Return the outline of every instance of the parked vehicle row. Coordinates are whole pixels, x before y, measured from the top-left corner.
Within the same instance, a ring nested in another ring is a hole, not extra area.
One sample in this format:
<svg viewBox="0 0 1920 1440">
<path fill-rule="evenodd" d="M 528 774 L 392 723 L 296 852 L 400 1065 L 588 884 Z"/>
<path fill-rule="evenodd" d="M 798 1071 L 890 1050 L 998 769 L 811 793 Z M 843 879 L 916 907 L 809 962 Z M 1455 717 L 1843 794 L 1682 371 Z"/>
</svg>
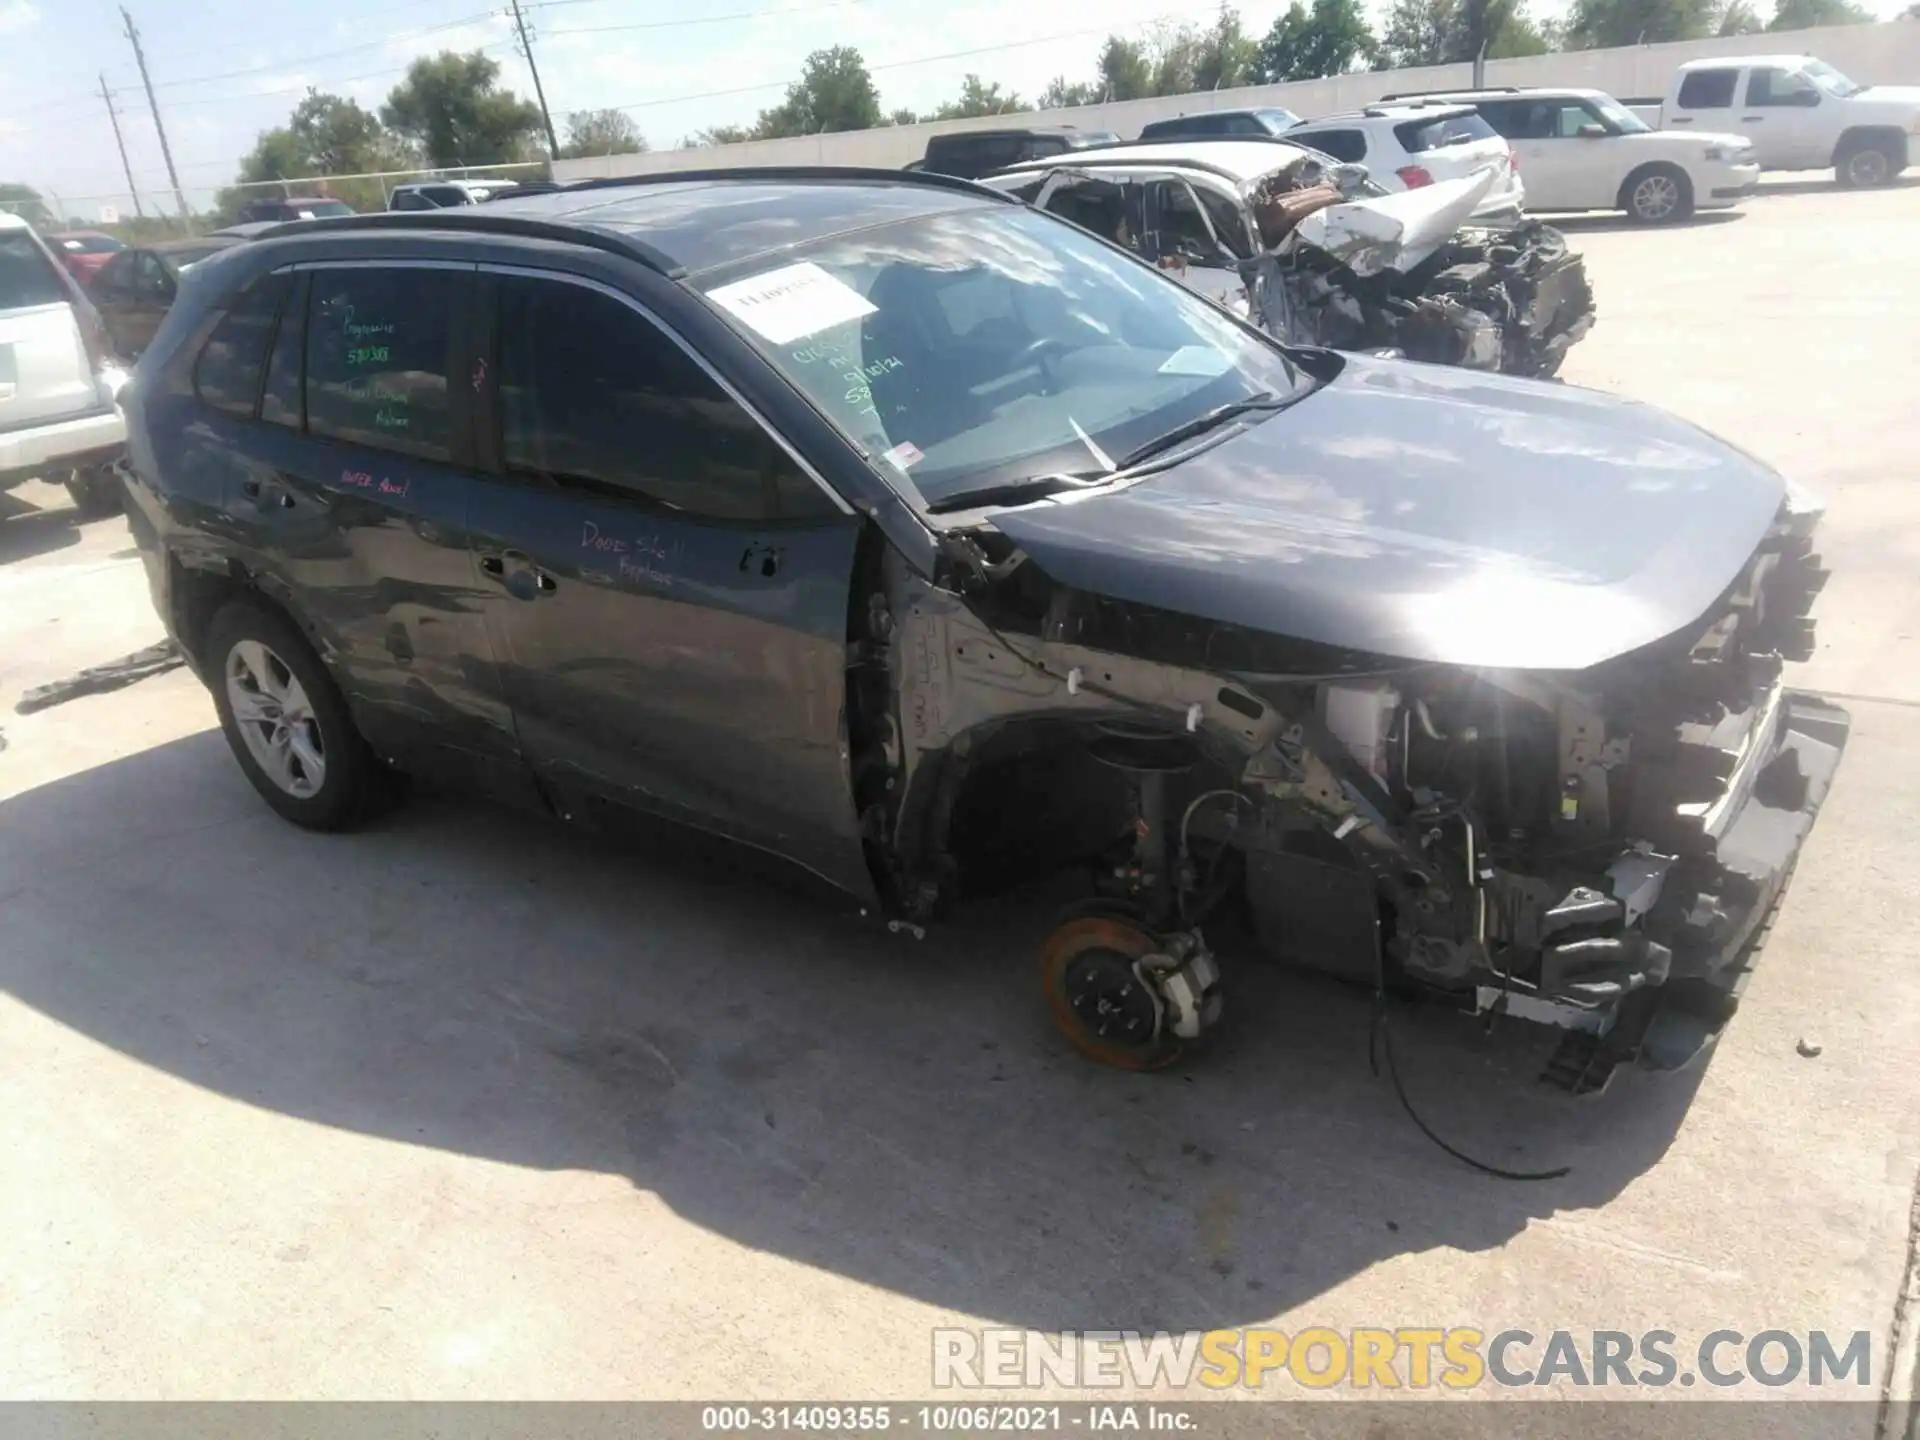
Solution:
<svg viewBox="0 0 1920 1440">
<path fill-rule="evenodd" d="M 686 822 L 787 858 L 911 928 L 992 889 L 1067 870 L 1087 885 L 1040 943 L 1045 1004 L 1068 1042 L 1102 1063 L 1162 1067 L 1215 1029 L 1236 952 L 1222 938 L 1373 986 L 1411 986 L 1569 1031 L 1554 1075 L 1587 1090 L 1629 1056 L 1667 1068 L 1707 1045 L 1732 1012 L 1748 944 L 1783 887 L 1846 741 L 1845 713 L 1782 688 L 1781 662 L 1810 650 L 1818 505 L 1747 454 L 1653 408 L 1567 387 L 1280 343 L 1223 313 L 1147 258 L 991 189 L 934 175 L 789 169 L 688 172 L 604 182 L 479 207 L 452 226 L 428 214 L 313 220 L 225 250 L 180 272 L 178 301 L 143 356 L 128 402 L 130 519 L 160 616 L 212 693 L 234 758 L 268 806 L 302 826 L 342 829 L 395 799 L 394 772 L 419 772 L 595 825 L 644 814 Z M 1225 195 L 1200 164 L 1124 190 L 1118 223 L 1178 228 L 1183 195 L 1213 239 L 1332 215 L 1294 189 Z M 1432 194 L 1491 182 L 1484 176 L 1377 199 L 1417 247 Z M 1034 167 L 1043 184 L 1077 194 L 1066 167 Z"/>
</svg>

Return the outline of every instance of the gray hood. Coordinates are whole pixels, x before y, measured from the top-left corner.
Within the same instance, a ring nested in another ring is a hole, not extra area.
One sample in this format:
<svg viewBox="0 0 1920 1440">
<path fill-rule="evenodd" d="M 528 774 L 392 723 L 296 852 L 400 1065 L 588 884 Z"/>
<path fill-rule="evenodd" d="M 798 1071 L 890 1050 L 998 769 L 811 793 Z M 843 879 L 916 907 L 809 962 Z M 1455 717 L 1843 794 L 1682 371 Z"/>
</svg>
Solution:
<svg viewBox="0 0 1920 1440">
<path fill-rule="evenodd" d="M 1338 377 L 1289 408 L 1163 472 L 1126 486 L 1003 511 L 992 522 L 1051 578 L 1076 588 L 1263 631 L 1407 659 L 1490 667 L 1580 670 L 1673 633 L 1702 615 L 1741 571 L 1779 511 L 1787 491 L 1781 476 L 1741 451 L 1658 409 L 1567 386 L 1472 371 L 1346 355 Z"/>
</svg>

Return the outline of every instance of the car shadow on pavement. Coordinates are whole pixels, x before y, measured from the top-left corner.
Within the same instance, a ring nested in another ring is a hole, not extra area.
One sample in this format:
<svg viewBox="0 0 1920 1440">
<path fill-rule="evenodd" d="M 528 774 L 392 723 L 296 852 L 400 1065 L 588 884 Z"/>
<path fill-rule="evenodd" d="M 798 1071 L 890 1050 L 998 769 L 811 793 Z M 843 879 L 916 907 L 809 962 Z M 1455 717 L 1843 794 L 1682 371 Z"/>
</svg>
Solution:
<svg viewBox="0 0 1920 1440">
<path fill-rule="evenodd" d="M 82 535 L 71 508 L 43 509 L 0 491 L 0 566 L 77 544 Z"/>
<path fill-rule="evenodd" d="M 94 1041 L 216 1094 L 351 1132 L 522 1166 L 620 1173 L 694 1223 L 748 1245 L 940 1306 L 1026 1327 L 1206 1329 L 1274 1316 L 1401 1252 L 1497 1247 L 1537 1218 L 1603 1204 L 1661 1157 L 1679 1126 L 1698 1079 L 1623 1073 L 1605 1096 L 1575 1101 L 1535 1083 L 1553 1037 L 1429 1009 L 1399 1009 L 1391 1022 L 1402 1081 L 1427 1122 L 1461 1149 L 1507 1168 L 1573 1167 L 1565 1179 L 1515 1184 L 1469 1170 L 1421 1136 L 1366 1061 L 1373 1008 L 1368 995 L 1255 963 L 1229 970 L 1231 1016 L 1220 1041 L 1195 1062 L 1152 1077 L 1101 1070 L 1073 1056 L 1051 1030 L 1039 999 L 1035 948 L 1056 896 L 1032 894 L 980 904 L 918 941 L 723 848 L 674 836 L 608 846 L 539 818 L 423 796 L 381 827 L 350 836 L 309 835 L 274 818 L 244 784 L 218 732 L 206 731 L 0 802 L 0 897 L 8 897 L 0 989 Z"/>
<path fill-rule="evenodd" d="M 1772 195 L 1823 193 L 1846 196 L 1854 192 L 1838 183 L 1830 172 L 1816 178 L 1766 183 L 1752 198 L 1763 199 Z M 1920 186 L 1920 171 L 1911 171 L 1893 179 L 1880 189 Z"/>
</svg>

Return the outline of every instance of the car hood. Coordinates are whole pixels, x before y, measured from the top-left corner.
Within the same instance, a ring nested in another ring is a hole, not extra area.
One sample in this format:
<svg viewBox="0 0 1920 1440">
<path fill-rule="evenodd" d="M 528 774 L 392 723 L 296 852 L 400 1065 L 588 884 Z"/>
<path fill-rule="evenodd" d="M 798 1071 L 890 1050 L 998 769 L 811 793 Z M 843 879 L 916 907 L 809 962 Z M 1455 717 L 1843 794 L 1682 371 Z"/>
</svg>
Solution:
<svg viewBox="0 0 1920 1440">
<path fill-rule="evenodd" d="M 1780 511 L 1787 485 L 1775 471 L 1700 429 L 1651 407 L 1561 385 L 1446 367 L 1344 355 L 1339 376 L 1286 410 L 1139 482 L 1001 512 L 991 522 L 1051 578 L 1075 588 L 1261 631 L 1406 659 L 1498 668 L 1583 669 L 1668 635 L 1700 617 L 1736 577 Z"/>
<path fill-rule="evenodd" d="M 1880 106 L 1892 111 L 1911 112 L 1920 109 L 1920 87 L 1904 86 L 1867 86 L 1846 99 L 1849 106 Z"/>
</svg>

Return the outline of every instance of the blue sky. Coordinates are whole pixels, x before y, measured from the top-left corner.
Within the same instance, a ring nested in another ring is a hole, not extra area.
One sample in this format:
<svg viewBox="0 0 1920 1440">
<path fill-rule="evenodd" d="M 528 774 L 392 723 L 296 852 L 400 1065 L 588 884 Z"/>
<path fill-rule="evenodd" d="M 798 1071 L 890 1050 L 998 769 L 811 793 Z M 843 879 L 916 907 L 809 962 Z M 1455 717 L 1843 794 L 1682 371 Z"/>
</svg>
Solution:
<svg viewBox="0 0 1920 1440">
<path fill-rule="evenodd" d="M 839 42 L 858 46 L 872 67 L 885 106 L 927 109 L 956 92 L 970 70 L 1031 96 L 1055 73 L 1086 79 L 1100 38 L 1111 29 L 1142 36 L 1157 23 L 1211 18 L 1213 5 L 1169 0 L 968 0 L 701 0 L 521 0 L 537 31 L 536 52 L 557 126 L 567 110 L 624 106 L 657 149 L 707 125 L 750 121 L 759 108 L 776 102 L 807 51 Z M 504 84 L 531 97 L 526 65 L 513 48 L 502 0 L 284 0 L 127 0 L 140 29 L 182 184 L 197 204 L 227 180 L 259 131 L 280 123 L 310 84 L 376 107 L 413 57 L 443 49 L 483 48 L 502 63 Z M 21 180 L 57 194 L 68 213 L 93 215 L 103 199 L 126 208 L 125 185 L 99 89 L 101 70 L 115 95 L 136 179 L 151 212 L 166 188 L 165 168 L 115 0 L 0 0 L 0 180 Z M 1282 7 L 1277 0 L 1239 5 L 1249 29 L 1261 34 Z M 1874 8 L 1891 15 L 1905 0 L 1879 0 Z"/>
</svg>

